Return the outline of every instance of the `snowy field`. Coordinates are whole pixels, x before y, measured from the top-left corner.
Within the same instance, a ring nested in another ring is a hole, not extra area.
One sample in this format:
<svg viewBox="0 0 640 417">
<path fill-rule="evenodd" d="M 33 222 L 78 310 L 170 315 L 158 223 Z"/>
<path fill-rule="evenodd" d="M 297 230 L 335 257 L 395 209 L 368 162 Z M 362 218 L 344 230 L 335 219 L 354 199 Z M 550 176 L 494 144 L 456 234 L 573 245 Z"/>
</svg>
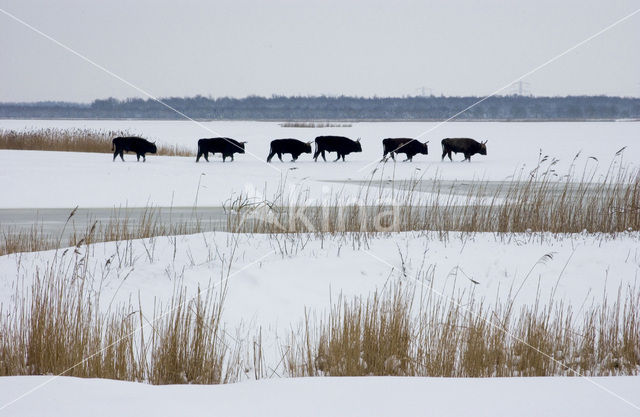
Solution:
<svg viewBox="0 0 640 417">
<path fill-rule="evenodd" d="M 184 286 L 190 296 L 205 287 L 219 292 L 229 259 L 233 260 L 226 288 L 223 317 L 226 330 L 242 338 L 261 327 L 265 362 L 277 368 L 287 334 L 300 330 L 306 309 L 322 316 L 338 298 L 364 297 L 398 283 L 415 289 L 415 303 L 432 287 L 437 296 L 482 300 L 488 305 L 510 299 L 517 305 L 531 305 L 538 297 L 544 305 L 550 297 L 572 307 L 576 317 L 590 306 L 616 299 L 618 289 L 637 289 L 640 284 L 640 236 L 637 231 L 611 236 L 587 234 L 562 235 L 477 233 L 471 236 L 451 232 L 446 240 L 434 234 L 413 232 L 371 236 L 366 242 L 346 236 L 330 238 L 245 235 L 211 232 L 193 235 L 120 242 L 100 243 L 57 254 L 58 269 L 69 271 L 85 254 L 89 283 L 104 313 L 122 303 L 151 317 L 156 305 L 169 303 L 176 288 Z M 502 181 L 529 174 L 546 155 L 543 167 L 554 169 L 559 179 L 570 172 L 579 177 L 585 171 L 599 180 L 612 165 L 640 169 L 640 122 L 574 123 L 447 123 L 422 138 L 430 141 L 430 155 L 417 155 L 412 163 L 380 164 L 383 137 L 414 137 L 434 127 L 435 123 L 353 123 L 351 128 L 283 128 L 272 122 L 205 122 L 210 131 L 190 122 L 162 121 L 36 121 L 0 120 L 0 129 L 65 128 L 124 129 L 168 145 L 195 146 L 198 137 L 226 136 L 248 141 L 246 155 L 236 155 L 236 162 L 223 164 L 220 158 L 196 164 L 194 158 L 149 156 L 146 163 L 135 163 L 135 155 L 125 155 L 126 163 L 112 162 L 110 154 L 0 150 L 0 208 L 36 208 L 180 206 L 219 206 L 238 193 L 270 197 L 284 180 L 289 188 L 319 199 L 335 193 L 356 194 L 360 188 L 348 181 L 418 178 L 470 181 L 477 180 Z M 220 386 L 159 386 L 103 380 L 58 378 L 6 408 L 2 406 L 48 380 L 49 376 L 0 378 L 0 416 L 78 416 L 87 414 L 144 416 L 217 414 L 226 416 L 275 415 L 346 415 L 557 416 L 637 415 L 640 410 L 640 377 L 593 378 L 594 383 L 582 378 L 439 379 L 390 377 L 273 379 Z M 302 155 L 297 163 L 264 163 L 271 139 L 291 137 L 307 140 L 326 133 L 362 139 L 364 152 L 347 156 L 347 162 L 313 162 L 310 155 Z M 26 288 L 54 262 L 55 251 L 12 254 L 0 257 L 0 306 L 7 312 Z M 470 137 L 488 141 L 488 156 L 474 156 L 471 163 L 440 161 L 440 140 L 445 137 Z"/>
<path fill-rule="evenodd" d="M 102 311 L 136 300 L 130 309 L 151 312 L 157 303 L 168 303 L 177 286 L 184 285 L 192 296 L 198 287 L 219 291 L 219 280 L 224 274 L 221 259 L 233 259 L 222 318 L 227 332 L 243 337 L 236 329 L 255 329 L 261 325 L 265 363 L 277 364 L 288 333 L 301 327 L 305 310 L 319 314 L 325 313 L 333 300 L 371 294 L 398 282 L 416 288 L 416 300 L 433 285 L 434 293 L 447 297 L 472 296 L 490 303 L 510 297 L 517 305 L 533 303 L 539 294 L 544 305 L 550 294 L 572 306 L 577 313 L 591 304 L 614 299 L 619 288 L 638 287 L 640 276 L 640 236 L 636 233 L 623 234 L 614 239 L 595 235 L 538 236 L 516 235 L 507 240 L 493 234 L 477 234 L 469 239 L 453 232 L 445 242 L 432 235 L 405 233 L 370 238 L 367 247 L 354 245 L 349 238 L 299 240 L 305 244 L 289 244 L 285 254 L 286 239 L 223 233 L 209 233 L 133 241 L 133 262 L 122 261 L 123 245 L 111 242 L 67 252 L 58 263 L 60 269 L 69 270 L 88 251 L 88 268 L 92 289 L 99 292 Z M 517 415 L 522 416 L 557 415 L 583 417 L 607 415 L 635 416 L 640 398 L 640 376 L 584 379 L 567 377 L 491 379 L 408 378 L 392 377 L 274 379 L 217 386 L 158 386 L 106 380 L 40 377 L 0 377 L 0 404 L 6 404 L 42 383 L 47 384 L 1 411 L 0 415 L 23 416 L 39 415 L 66 416 L 82 415 L 89 407 L 97 415 L 149 416 L 177 414 L 194 416 L 206 410 L 227 416 L 273 415 L 350 416 L 432 415 L 473 416 Z M 0 256 L 0 305 L 12 306 L 15 294 L 32 282 L 36 271 L 44 272 L 53 261 L 55 251 Z"/>
<path fill-rule="evenodd" d="M 216 386 L 179 385 L 167 386 L 153 386 L 135 383 L 94 379 L 87 380 L 61 377 L 1 411 L 0 415 L 19 417 L 43 416 L 60 417 L 78 417 L 87 415 L 88 409 L 94 417 L 121 416 L 142 417 L 207 415 L 249 417 L 258 416 L 296 417 L 335 416 L 363 417 L 384 416 L 442 416 L 477 417 L 516 416 L 520 417 L 561 416 L 565 417 L 638 416 L 639 409 L 595 386 L 594 382 L 634 404 L 640 403 L 640 377 L 592 378 L 591 382 L 581 378 L 512 378 L 470 379 L 379 377 L 355 378 L 324 378 L 280 379 Z M 19 395 L 50 380 L 49 376 L 33 377 L 12 377 L 0 378 L 0 405 L 13 400 Z"/>
<path fill-rule="evenodd" d="M 235 162 L 222 164 L 220 158 L 196 164 L 193 158 L 149 157 L 146 163 L 135 163 L 135 155 L 126 155 L 126 163 L 111 161 L 111 155 L 0 150 L 0 186 L 3 190 L 0 208 L 46 208 L 138 206 L 220 206 L 233 194 L 243 192 L 253 196 L 271 196 L 284 179 L 289 193 L 309 192 L 310 197 L 320 199 L 328 195 L 357 193 L 360 188 L 344 182 L 375 179 L 439 178 L 449 180 L 511 180 L 514 176 L 525 178 L 538 164 L 541 154 L 550 156 L 542 166 L 547 167 L 555 158 L 559 161 L 552 167 L 560 178 L 570 172 L 580 177 L 585 170 L 599 179 L 613 163 L 637 168 L 640 160 L 640 122 L 513 123 L 465 122 L 445 124 L 420 138 L 430 141 L 430 155 L 416 155 L 413 163 L 379 164 L 382 154 L 381 139 L 388 137 L 416 137 L 434 127 L 436 123 L 407 122 L 399 123 L 353 123 L 351 127 L 325 128 L 284 128 L 274 122 L 205 122 L 207 130 L 191 122 L 169 121 L 0 120 L 0 129 L 65 128 L 125 129 L 163 144 L 189 146 L 195 150 L 198 138 L 222 135 L 247 141 L 247 154 L 237 155 Z M 349 155 L 346 162 L 313 162 L 312 155 L 303 154 L 296 164 L 275 160 L 270 164 L 265 163 L 271 139 L 292 137 L 307 141 L 324 134 L 342 135 L 355 139 L 361 137 L 363 152 Z M 456 162 L 441 162 L 440 140 L 446 137 L 470 137 L 487 141 L 488 156 L 472 156 L 472 163 L 462 163 L 463 156 L 459 154 Z M 627 147 L 620 158 L 614 156 L 622 147 Z"/>
<path fill-rule="evenodd" d="M 133 299 L 132 312 L 140 308 L 149 315 L 158 303 L 168 305 L 177 287 L 184 286 L 191 297 L 199 289 L 210 288 L 218 294 L 229 260 L 234 259 L 226 286 L 223 320 L 231 334 L 241 327 L 250 331 L 261 327 L 267 363 L 278 363 L 284 338 L 303 323 L 305 308 L 320 315 L 327 312 L 333 300 L 369 295 L 399 282 L 415 290 L 415 306 L 419 304 L 420 296 L 429 294 L 433 285 L 433 296 L 466 301 L 470 296 L 491 305 L 511 299 L 516 305 L 532 305 L 539 295 L 542 304 L 546 304 L 552 293 L 554 301 L 561 301 L 578 312 L 591 305 L 615 300 L 618 289 L 637 288 L 640 283 L 640 236 L 636 233 L 624 234 L 615 239 L 591 235 L 543 236 L 517 235 L 504 239 L 489 233 L 466 237 L 451 232 L 449 241 L 440 241 L 435 234 L 402 233 L 372 238 L 367 245 L 357 245 L 349 238 L 316 238 L 276 239 L 263 235 L 234 235 L 226 233 L 206 233 L 174 238 L 163 237 L 134 241 L 132 256 L 124 256 L 124 246 L 113 242 L 96 244 L 90 247 L 87 265 L 93 291 L 99 292 L 100 307 L 106 312 L 120 303 L 127 304 Z M 54 262 L 55 251 L 15 254 L 0 257 L 0 304 L 10 306 L 21 288 L 29 288 L 37 270 L 42 274 Z M 84 248 L 80 253 L 66 252 L 56 268 L 69 271 L 85 254 Z"/>
</svg>

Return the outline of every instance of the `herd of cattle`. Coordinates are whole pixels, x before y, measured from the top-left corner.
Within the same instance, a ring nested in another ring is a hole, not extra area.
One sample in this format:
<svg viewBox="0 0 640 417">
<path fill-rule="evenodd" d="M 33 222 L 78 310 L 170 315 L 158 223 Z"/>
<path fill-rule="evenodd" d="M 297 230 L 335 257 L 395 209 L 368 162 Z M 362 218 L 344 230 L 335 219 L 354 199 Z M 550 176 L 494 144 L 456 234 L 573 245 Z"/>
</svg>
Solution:
<svg viewBox="0 0 640 417">
<path fill-rule="evenodd" d="M 355 141 L 341 136 L 320 136 L 315 138 L 315 151 L 313 157 L 315 162 L 320 155 L 326 162 L 326 152 L 334 152 L 338 155 L 335 161 L 344 160 L 346 155 L 356 152 L 362 152 L 362 147 L 359 139 Z M 223 163 L 229 156 L 233 162 L 235 153 L 245 154 L 245 142 L 240 142 L 230 138 L 218 137 L 219 138 L 198 139 L 196 163 L 204 156 L 207 163 L 209 154 L 222 153 Z M 428 154 L 428 141 L 424 143 L 412 138 L 388 138 L 382 140 L 383 148 L 383 161 L 389 155 L 395 162 L 395 154 L 402 153 L 406 155 L 406 161 L 411 161 L 416 154 Z M 442 149 L 442 160 L 447 156 L 452 160 L 452 153 L 463 153 L 466 160 L 470 162 L 471 156 L 476 154 L 487 155 L 486 141 L 481 142 L 468 138 L 446 138 L 441 141 Z M 138 137 L 117 137 L 112 140 L 113 161 L 119 155 L 124 162 L 123 152 L 136 152 L 138 162 L 141 156 L 146 161 L 145 153 L 157 154 L 157 147 L 154 143 Z M 301 141 L 297 139 L 276 139 L 271 142 L 267 162 L 270 162 L 275 155 L 282 161 L 282 154 L 290 154 L 295 162 L 302 153 L 312 153 L 312 143 Z"/>
</svg>

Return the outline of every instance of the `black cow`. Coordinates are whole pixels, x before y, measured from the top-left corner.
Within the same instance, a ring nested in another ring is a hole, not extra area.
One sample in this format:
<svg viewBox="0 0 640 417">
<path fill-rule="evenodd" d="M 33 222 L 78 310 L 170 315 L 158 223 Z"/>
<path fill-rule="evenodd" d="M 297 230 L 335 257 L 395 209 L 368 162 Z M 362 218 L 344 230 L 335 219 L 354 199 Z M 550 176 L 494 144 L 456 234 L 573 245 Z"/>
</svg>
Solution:
<svg viewBox="0 0 640 417">
<path fill-rule="evenodd" d="M 442 160 L 448 155 L 449 159 L 452 161 L 451 153 L 463 153 L 466 161 L 467 159 L 470 163 L 470 157 L 475 154 L 487 155 L 486 141 L 480 143 L 473 139 L 467 138 L 446 138 L 441 141 L 443 153 L 442 154 Z"/>
<path fill-rule="evenodd" d="M 353 152 L 362 152 L 362 148 L 360 143 L 360 139 L 354 141 L 348 138 L 340 136 L 320 136 L 315 138 L 316 150 L 313 157 L 316 162 L 319 155 L 322 155 L 323 160 L 326 162 L 325 152 L 336 152 L 338 156 L 334 162 L 340 159 L 345 160 L 345 156 Z"/>
<path fill-rule="evenodd" d="M 197 163 L 202 155 L 208 163 L 209 162 L 208 155 L 210 153 L 214 154 L 217 153 L 221 153 L 223 158 L 224 163 L 227 157 L 231 157 L 232 162 L 234 159 L 234 153 L 238 153 L 245 154 L 245 142 L 239 142 L 230 138 L 218 137 L 216 138 L 207 138 L 198 140 L 198 149 L 196 161 Z"/>
<path fill-rule="evenodd" d="M 391 157 L 395 162 L 395 153 L 405 153 L 407 158 L 405 161 L 412 161 L 413 156 L 417 154 L 428 154 L 428 141 L 423 143 L 411 138 L 387 138 L 383 140 L 383 161 L 389 153 Z"/>
<path fill-rule="evenodd" d="M 312 153 L 311 142 L 305 142 L 295 139 L 277 139 L 270 142 L 270 152 L 267 158 L 268 164 L 276 153 L 280 161 L 282 161 L 282 154 L 292 154 L 292 162 L 295 162 L 302 153 Z"/>
<path fill-rule="evenodd" d="M 124 162 L 123 153 L 131 151 L 136 153 L 137 161 L 139 161 L 141 155 L 143 158 L 143 162 L 146 162 L 145 154 L 148 153 L 157 154 L 157 148 L 154 142 L 150 142 L 145 139 L 138 137 L 117 137 L 112 140 L 113 162 L 116 158 L 119 155 Z"/>
</svg>

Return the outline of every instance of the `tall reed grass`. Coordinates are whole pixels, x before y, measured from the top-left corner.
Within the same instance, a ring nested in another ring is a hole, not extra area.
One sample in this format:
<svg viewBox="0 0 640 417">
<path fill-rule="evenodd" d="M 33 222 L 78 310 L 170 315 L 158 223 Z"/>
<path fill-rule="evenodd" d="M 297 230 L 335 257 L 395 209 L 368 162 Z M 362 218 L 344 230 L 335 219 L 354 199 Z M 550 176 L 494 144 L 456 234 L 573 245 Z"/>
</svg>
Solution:
<svg viewBox="0 0 640 417">
<path fill-rule="evenodd" d="M 411 180 L 364 184 L 355 196 L 328 195 L 320 201 L 310 199 L 307 193 L 286 193 L 283 186 L 274 198 L 257 201 L 246 195 L 239 195 L 227 204 L 228 213 L 227 230 L 254 233 L 318 233 L 424 231 L 446 232 L 450 231 L 511 233 L 532 232 L 573 233 L 585 232 L 614 234 L 619 232 L 640 230 L 640 171 L 622 169 L 615 174 L 610 173 L 604 177 L 557 178 L 549 172 L 503 182 L 476 181 L 466 183 L 464 190 L 455 182 L 419 178 Z"/>
<path fill-rule="evenodd" d="M 101 130 L 72 128 L 68 129 L 46 128 L 48 129 L 14 130 L 0 130 L 0 149 L 55 151 L 101 153 L 112 153 L 112 139 L 119 136 L 136 136 L 127 131 L 119 130 Z M 157 144 L 158 155 L 177 156 L 195 156 L 195 151 L 182 147 Z"/>
<path fill-rule="evenodd" d="M 31 288 L 17 292 L 15 304 L 9 311 L 6 305 L 0 306 L 0 375 L 60 375 L 148 382 L 154 384 L 168 384 L 185 383 L 210 384 L 236 382 L 245 369 L 236 346 L 227 340 L 220 321 L 224 292 L 203 292 L 192 298 L 187 298 L 184 288 L 178 286 L 168 305 L 159 304 L 151 315 L 129 304 L 111 306 L 104 312 L 99 305 L 100 295 L 91 284 L 91 276 L 87 269 L 87 254 L 80 251 L 59 252 L 45 270 L 37 270 Z M 74 256 L 71 269 L 64 260 Z"/>
<path fill-rule="evenodd" d="M 623 171 L 596 181 L 592 179 L 565 179 L 560 181 L 549 175 L 495 184 L 481 181 L 468 183 L 462 195 L 455 184 L 434 179 L 424 180 L 400 181 L 389 188 L 370 184 L 362 186 L 358 194 L 347 199 L 338 194 L 328 195 L 324 201 L 312 201 L 306 193 L 286 194 L 284 182 L 273 199 L 257 200 L 242 194 L 230 199 L 226 205 L 221 227 L 228 232 L 241 233 L 263 233 L 272 235 L 313 233 L 317 235 L 349 233 L 354 239 L 366 239 L 370 234 L 406 231 L 423 231 L 436 232 L 436 238 L 446 238 L 448 231 L 459 231 L 467 233 L 491 232 L 506 236 L 516 233 L 579 233 L 583 232 L 612 234 L 640 230 L 640 173 L 636 171 Z M 26 229 L 0 228 L 0 255 L 17 252 L 53 249 L 87 243 L 145 238 L 154 236 L 196 233 L 213 229 L 205 222 L 163 222 L 158 208 L 147 207 L 139 218 L 132 218 L 123 210 L 115 209 L 110 221 L 92 223 L 84 230 L 77 230 L 67 239 L 45 233 L 38 224 Z M 424 193 L 420 191 L 426 181 L 430 192 Z"/>
<path fill-rule="evenodd" d="M 291 333 L 286 367 L 289 376 L 353 376 L 376 375 L 455 377 L 577 376 L 636 375 L 640 372 L 640 291 L 636 288 L 621 288 L 615 302 L 609 304 L 606 299 L 599 305 L 593 305 L 577 316 L 572 309 L 553 299 L 544 306 L 538 299 L 533 305 L 524 305 L 518 310 L 513 308 L 513 300 L 503 300 L 490 307 L 472 298 L 441 298 L 430 292 L 423 304 L 414 307 L 412 294 L 399 285 L 384 292 L 378 292 L 366 299 L 341 300 L 333 306 L 327 316 L 306 315 L 302 333 Z"/>
<path fill-rule="evenodd" d="M 278 363 L 264 362 L 261 329 L 255 329 L 253 337 L 233 338 L 225 331 L 222 319 L 226 294 L 225 284 L 213 292 L 208 287 L 189 297 L 179 278 L 172 296 L 149 312 L 129 303 L 100 306 L 100 282 L 95 281 L 89 248 L 78 247 L 56 252 L 45 268 L 34 268 L 32 284 L 27 288 L 17 283 L 13 302 L 0 306 L 0 375 L 61 374 L 82 377 L 98 377 L 163 384 L 211 384 L 235 382 L 245 378 L 265 378 L 284 370 L 286 376 L 345 376 L 390 375 L 454 377 L 475 377 L 637 375 L 640 370 L 640 290 L 636 287 L 621 287 L 613 300 L 604 294 L 601 302 L 576 311 L 559 300 L 551 298 L 544 304 L 539 296 L 533 304 L 517 305 L 511 296 L 489 305 L 471 295 L 450 298 L 426 286 L 415 286 L 409 281 L 393 283 L 365 298 L 339 299 L 327 312 L 306 310 L 300 332 L 292 332 Z M 112 259 L 131 258 L 124 263 L 132 269 L 138 256 L 131 247 L 117 248 L 118 256 Z M 221 256 L 221 284 L 226 282 L 234 259 Z M 104 267 L 118 268 L 117 259 Z M 422 282 L 434 282 L 433 277 L 425 277 Z"/>
</svg>

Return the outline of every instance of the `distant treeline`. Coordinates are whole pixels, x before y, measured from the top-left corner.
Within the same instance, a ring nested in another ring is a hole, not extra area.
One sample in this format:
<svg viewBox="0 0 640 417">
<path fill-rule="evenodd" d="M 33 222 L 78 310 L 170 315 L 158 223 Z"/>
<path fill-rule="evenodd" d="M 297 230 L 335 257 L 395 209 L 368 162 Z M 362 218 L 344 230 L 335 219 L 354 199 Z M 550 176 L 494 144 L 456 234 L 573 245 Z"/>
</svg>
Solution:
<svg viewBox="0 0 640 417">
<path fill-rule="evenodd" d="M 295 97 L 277 96 L 267 97 L 251 96 L 244 98 L 211 98 L 197 96 L 189 98 L 163 98 L 165 103 L 194 119 L 219 120 L 445 120 L 478 101 L 482 97 L 446 97 L 442 96 L 370 98 L 341 96 L 301 96 Z M 458 116 L 455 120 L 583 120 L 640 118 L 640 98 L 599 96 L 534 97 L 513 95 L 491 97 Z M 179 114 L 153 100 L 136 98 L 123 100 L 110 98 L 97 100 L 89 104 L 61 102 L 0 103 L 0 118 L 91 118 L 114 119 L 128 118 L 139 119 L 183 119 Z"/>
</svg>

